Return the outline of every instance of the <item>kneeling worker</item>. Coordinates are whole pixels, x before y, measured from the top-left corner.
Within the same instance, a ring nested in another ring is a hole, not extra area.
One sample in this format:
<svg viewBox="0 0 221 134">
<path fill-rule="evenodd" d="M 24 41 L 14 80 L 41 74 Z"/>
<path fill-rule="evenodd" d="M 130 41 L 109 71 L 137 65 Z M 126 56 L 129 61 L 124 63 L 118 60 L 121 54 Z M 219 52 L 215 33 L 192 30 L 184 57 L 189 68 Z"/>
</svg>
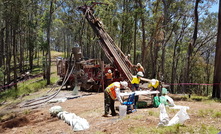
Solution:
<svg viewBox="0 0 221 134">
<path fill-rule="evenodd" d="M 115 111 L 114 106 L 115 100 L 118 99 L 122 105 L 123 102 L 120 96 L 120 89 L 125 88 L 123 89 L 127 88 L 128 84 L 126 81 L 121 81 L 119 82 L 114 82 L 107 87 L 104 92 L 104 96 L 105 110 L 105 115 L 104 113 L 103 117 L 108 117 L 109 115 L 108 116 L 109 112 L 109 108 L 111 110 L 111 114 L 112 116 L 116 116 L 118 114 Z"/>
</svg>

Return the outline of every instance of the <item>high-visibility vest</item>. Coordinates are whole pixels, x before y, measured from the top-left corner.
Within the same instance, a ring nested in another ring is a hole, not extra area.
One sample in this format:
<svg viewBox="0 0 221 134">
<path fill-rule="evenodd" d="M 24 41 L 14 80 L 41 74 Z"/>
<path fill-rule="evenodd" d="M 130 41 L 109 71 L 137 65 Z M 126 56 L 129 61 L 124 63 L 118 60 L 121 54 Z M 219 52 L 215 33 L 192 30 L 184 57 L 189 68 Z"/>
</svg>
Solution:
<svg viewBox="0 0 221 134">
<path fill-rule="evenodd" d="M 144 72 L 144 68 L 142 67 L 138 67 L 137 69 L 138 73 L 139 71 Z"/>
<path fill-rule="evenodd" d="M 107 79 L 112 79 L 112 73 L 107 73 L 105 74 L 106 78 Z"/>
<path fill-rule="evenodd" d="M 117 98 L 115 88 L 120 88 L 120 82 L 115 82 L 111 84 L 104 90 L 111 96 L 111 98 L 114 100 Z"/>
<path fill-rule="evenodd" d="M 133 78 L 131 82 L 131 84 L 139 84 L 140 82 L 140 78 L 139 78 L 135 76 L 133 76 Z"/>
</svg>

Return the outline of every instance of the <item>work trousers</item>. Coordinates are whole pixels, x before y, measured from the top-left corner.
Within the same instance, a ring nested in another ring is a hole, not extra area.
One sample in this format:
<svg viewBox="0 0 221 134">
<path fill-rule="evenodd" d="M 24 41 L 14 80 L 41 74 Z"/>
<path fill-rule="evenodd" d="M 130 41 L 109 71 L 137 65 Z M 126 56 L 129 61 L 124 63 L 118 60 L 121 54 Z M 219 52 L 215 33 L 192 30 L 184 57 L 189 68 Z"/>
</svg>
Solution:
<svg viewBox="0 0 221 134">
<path fill-rule="evenodd" d="M 139 89 L 139 84 L 132 84 L 132 91 L 138 91 Z M 136 104 L 139 99 L 139 95 L 135 95 L 135 106 L 136 108 Z"/>
<path fill-rule="evenodd" d="M 112 99 L 109 94 L 105 91 L 104 94 L 104 102 L 105 106 L 104 104 L 105 110 L 105 115 L 109 114 L 109 108 L 111 111 L 111 115 L 115 115 L 116 113 L 114 108 L 115 100 Z"/>
</svg>

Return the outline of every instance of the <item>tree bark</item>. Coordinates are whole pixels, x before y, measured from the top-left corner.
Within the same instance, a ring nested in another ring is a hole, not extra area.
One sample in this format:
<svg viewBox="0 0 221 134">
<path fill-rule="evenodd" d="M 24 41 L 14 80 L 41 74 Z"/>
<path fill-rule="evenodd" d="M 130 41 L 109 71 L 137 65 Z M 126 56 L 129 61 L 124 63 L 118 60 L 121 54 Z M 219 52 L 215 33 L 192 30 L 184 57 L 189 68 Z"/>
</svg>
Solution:
<svg viewBox="0 0 221 134">
<path fill-rule="evenodd" d="M 137 33 L 137 14 L 138 16 L 137 12 L 135 12 L 134 21 L 135 25 L 134 23 L 134 47 L 133 52 L 134 50 L 133 59 L 134 57 L 133 64 L 136 64 L 137 60 L 136 55 L 137 44 L 136 41 L 137 35 L 136 37 Z M 137 5 L 138 1 L 136 0 L 135 1 L 135 11 L 137 9 Z"/>
<path fill-rule="evenodd" d="M 4 63 L 4 29 L 6 28 L 2 28 L 0 32 L 0 66 L 1 68 Z"/>
<path fill-rule="evenodd" d="M 50 44 L 50 34 L 51 24 L 53 11 L 52 7 L 53 9 L 53 0 L 51 0 L 50 5 L 49 17 L 48 21 L 47 34 L 47 47 L 46 62 L 46 73 L 47 85 L 51 84 L 50 83 L 50 79 L 51 65 L 51 59 Z"/>
<path fill-rule="evenodd" d="M 221 59 L 220 61 L 221 57 L 221 0 L 219 2 L 219 6 L 218 21 L 218 32 L 216 46 L 215 64 L 214 67 L 214 75 L 213 84 L 214 82 L 213 89 L 212 98 L 219 98 L 220 100 L 221 96 L 221 68 L 220 70 L 221 66 Z"/>
</svg>

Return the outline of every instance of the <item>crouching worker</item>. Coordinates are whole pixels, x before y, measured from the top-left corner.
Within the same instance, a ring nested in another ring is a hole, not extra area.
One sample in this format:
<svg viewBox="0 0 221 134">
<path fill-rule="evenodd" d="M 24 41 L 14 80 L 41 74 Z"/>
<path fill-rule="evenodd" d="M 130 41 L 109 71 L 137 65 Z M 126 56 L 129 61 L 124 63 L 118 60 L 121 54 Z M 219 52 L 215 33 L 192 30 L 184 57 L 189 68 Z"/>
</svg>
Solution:
<svg viewBox="0 0 221 134">
<path fill-rule="evenodd" d="M 112 116 L 116 116 L 117 114 L 114 107 L 115 100 L 118 99 L 122 105 L 123 102 L 120 96 L 120 89 L 124 88 L 125 90 L 128 86 L 128 83 L 125 81 L 121 81 L 119 82 L 114 82 L 107 87 L 104 92 L 104 97 L 105 111 L 105 115 L 104 113 L 103 117 L 108 117 L 109 115 L 108 116 L 109 112 L 109 108 L 111 110 L 111 114 Z"/>
<path fill-rule="evenodd" d="M 168 93 L 168 92 L 166 88 L 162 88 L 162 95 L 160 97 L 156 96 L 153 98 L 153 103 L 154 107 L 157 107 L 161 104 L 165 104 L 163 105 L 172 107 L 175 105 L 173 99 L 167 95 Z"/>
</svg>

